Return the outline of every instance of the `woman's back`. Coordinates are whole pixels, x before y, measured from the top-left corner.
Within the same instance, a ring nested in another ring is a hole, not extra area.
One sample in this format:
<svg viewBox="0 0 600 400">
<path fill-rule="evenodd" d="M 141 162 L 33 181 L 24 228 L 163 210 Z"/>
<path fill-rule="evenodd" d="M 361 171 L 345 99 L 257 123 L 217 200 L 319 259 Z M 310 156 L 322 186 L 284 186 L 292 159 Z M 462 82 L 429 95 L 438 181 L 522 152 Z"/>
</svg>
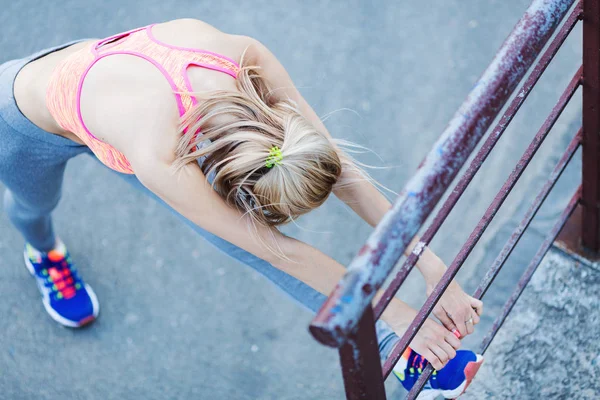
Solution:
<svg viewBox="0 0 600 400">
<path fill-rule="evenodd" d="M 119 150 L 124 150 L 133 145 L 139 140 L 157 141 L 143 133 L 145 124 L 164 126 L 164 135 L 175 135 L 178 118 L 190 105 L 189 98 L 175 97 L 173 91 L 188 89 L 199 92 L 214 90 L 236 91 L 235 80 L 230 77 L 247 43 L 247 38 L 225 34 L 200 21 L 185 19 L 134 30 L 138 37 L 127 46 L 128 35 L 118 35 L 105 43 L 94 40 L 82 42 L 48 55 L 28 64 L 19 74 L 15 82 L 15 98 L 21 110 L 27 118 L 46 131 L 66 137 L 94 148 L 97 143 L 81 133 L 87 131 L 100 140 Z M 204 67 L 178 71 L 176 65 L 183 65 L 188 61 Z M 150 57 L 141 58 L 133 54 L 129 49 L 149 53 Z M 173 81 L 189 79 L 186 85 L 174 85 Z M 218 52 L 212 59 L 196 58 Z M 183 60 L 178 64 L 174 61 L 177 57 Z M 206 50 L 201 52 L 185 50 Z M 172 137 L 174 143 L 178 137 Z M 77 82 L 81 84 L 78 91 Z"/>
</svg>

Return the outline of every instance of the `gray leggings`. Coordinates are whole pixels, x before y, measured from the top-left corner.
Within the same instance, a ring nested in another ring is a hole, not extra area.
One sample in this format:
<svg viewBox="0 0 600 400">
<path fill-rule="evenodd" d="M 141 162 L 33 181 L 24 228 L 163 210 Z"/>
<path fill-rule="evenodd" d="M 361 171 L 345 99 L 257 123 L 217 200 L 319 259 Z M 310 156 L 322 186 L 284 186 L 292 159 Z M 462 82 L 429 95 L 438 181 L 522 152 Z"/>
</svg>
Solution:
<svg viewBox="0 0 600 400">
<path fill-rule="evenodd" d="M 27 242 L 39 250 L 50 250 L 55 242 L 51 213 L 59 202 L 66 163 L 73 157 L 83 153 L 94 156 L 87 147 L 60 136 L 49 133 L 36 126 L 21 113 L 14 100 L 13 83 L 18 71 L 29 62 L 49 53 L 58 50 L 85 39 L 80 39 L 40 51 L 24 58 L 6 62 L 0 66 L 0 180 L 7 189 L 4 194 L 4 208 L 11 222 L 19 231 Z M 315 313 L 326 298 L 304 283 L 272 266 L 263 260 L 220 238 L 202 229 L 179 214 L 141 184 L 135 176 L 116 173 L 123 179 L 139 190 L 150 196 L 168 208 L 198 233 L 220 250 L 237 260 L 255 269 L 299 303 Z M 382 320 L 376 324 L 382 357 L 387 354 L 398 338 Z"/>
</svg>

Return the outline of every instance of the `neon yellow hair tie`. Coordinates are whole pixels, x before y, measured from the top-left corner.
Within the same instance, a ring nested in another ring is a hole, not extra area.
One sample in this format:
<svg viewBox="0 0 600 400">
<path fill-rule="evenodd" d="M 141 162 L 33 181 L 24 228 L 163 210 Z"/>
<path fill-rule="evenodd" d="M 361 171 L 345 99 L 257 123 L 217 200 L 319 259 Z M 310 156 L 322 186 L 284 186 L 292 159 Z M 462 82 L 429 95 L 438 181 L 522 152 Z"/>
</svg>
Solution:
<svg viewBox="0 0 600 400">
<path fill-rule="evenodd" d="M 279 150 L 278 146 L 274 146 L 270 149 L 269 154 L 269 156 L 267 157 L 265 165 L 269 168 L 272 168 L 274 164 L 280 165 L 282 160 L 283 160 L 283 156 L 280 149 Z"/>
</svg>

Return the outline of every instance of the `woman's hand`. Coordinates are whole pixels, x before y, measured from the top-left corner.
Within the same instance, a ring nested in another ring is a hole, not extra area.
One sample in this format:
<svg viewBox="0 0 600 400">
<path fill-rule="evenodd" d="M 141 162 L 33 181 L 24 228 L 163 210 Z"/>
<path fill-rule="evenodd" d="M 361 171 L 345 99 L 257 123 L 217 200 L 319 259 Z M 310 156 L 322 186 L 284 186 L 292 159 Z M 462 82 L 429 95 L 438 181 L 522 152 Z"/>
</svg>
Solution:
<svg viewBox="0 0 600 400">
<path fill-rule="evenodd" d="M 456 356 L 456 352 L 460 347 L 460 340 L 453 334 L 444 327 L 432 320 L 428 318 L 424 323 L 410 344 L 411 348 L 420 355 L 424 357 L 431 364 L 435 370 L 441 370 L 448 362 L 448 361 Z"/>
<path fill-rule="evenodd" d="M 413 350 L 425 358 L 437 370 L 442 369 L 450 359 L 454 358 L 461 344 L 460 340 L 450 331 L 434 320 L 427 318 L 409 345 Z M 393 298 L 388 307 L 384 312 L 382 317 L 400 338 L 403 335 L 417 314 L 415 310 L 397 298 Z"/>
<path fill-rule="evenodd" d="M 452 281 L 443 295 L 434 308 L 433 313 L 442 323 L 450 331 L 458 330 L 461 338 L 474 332 L 474 325 L 478 324 L 483 310 L 483 303 L 479 300 L 467 295 L 455 281 Z M 432 285 L 428 285 L 427 294 L 429 296 L 438 282 Z"/>
<path fill-rule="evenodd" d="M 448 287 L 434 308 L 433 313 L 447 329 L 453 332 L 457 330 L 461 338 L 474 332 L 474 325 L 478 324 L 483 310 L 483 303 L 465 293 L 456 281 L 453 280 Z M 446 271 L 446 266 L 443 261 L 432 252 L 429 248 L 425 247 L 417 265 L 425 279 L 427 286 L 427 297 L 431 294 L 438 283 Z M 411 250 L 419 239 L 416 236 L 408 248 Z"/>
</svg>

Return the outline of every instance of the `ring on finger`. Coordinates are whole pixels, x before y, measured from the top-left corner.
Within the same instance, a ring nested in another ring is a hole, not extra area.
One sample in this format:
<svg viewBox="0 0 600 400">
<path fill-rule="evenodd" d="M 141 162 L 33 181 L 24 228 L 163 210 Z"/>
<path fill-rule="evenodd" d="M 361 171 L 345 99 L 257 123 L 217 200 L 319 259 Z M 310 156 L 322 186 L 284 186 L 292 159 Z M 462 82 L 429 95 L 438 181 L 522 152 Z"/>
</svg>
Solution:
<svg viewBox="0 0 600 400">
<path fill-rule="evenodd" d="M 473 318 L 471 317 L 470 319 L 465 322 L 467 323 L 473 323 Z"/>
</svg>

